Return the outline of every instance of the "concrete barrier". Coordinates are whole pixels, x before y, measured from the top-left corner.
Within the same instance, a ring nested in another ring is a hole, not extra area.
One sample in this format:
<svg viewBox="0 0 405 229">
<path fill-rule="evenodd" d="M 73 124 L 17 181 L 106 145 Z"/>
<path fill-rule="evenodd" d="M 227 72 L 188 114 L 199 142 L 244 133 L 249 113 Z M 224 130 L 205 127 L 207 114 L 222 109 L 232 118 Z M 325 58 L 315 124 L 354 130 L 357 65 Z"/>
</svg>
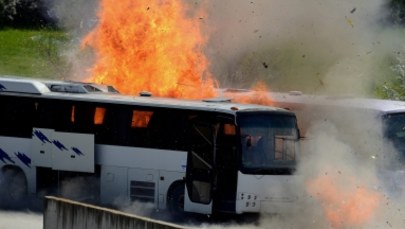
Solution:
<svg viewBox="0 0 405 229">
<path fill-rule="evenodd" d="M 158 229 L 187 229 L 179 225 L 173 224 L 144 217 L 126 213 L 115 210 L 82 203 L 66 199 L 48 196 L 45 197 L 44 216 L 44 229 L 79 229 L 83 228 L 90 229 L 125 229 L 129 228 Z"/>
</svg>

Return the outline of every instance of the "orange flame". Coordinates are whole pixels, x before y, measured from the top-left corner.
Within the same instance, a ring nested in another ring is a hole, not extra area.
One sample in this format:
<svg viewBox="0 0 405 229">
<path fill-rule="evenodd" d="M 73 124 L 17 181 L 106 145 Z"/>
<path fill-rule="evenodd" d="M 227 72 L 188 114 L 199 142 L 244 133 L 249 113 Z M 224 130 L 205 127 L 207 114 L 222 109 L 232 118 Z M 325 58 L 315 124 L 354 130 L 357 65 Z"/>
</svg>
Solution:
<svg viewBox="0 0 405 229">
<path fill-rule="evenodd" d="M 270 106 L 274 105 L 272 100 L 268 92 L 268 89 L 265 83 L 261 81 L 258 81 L 251 89 L 251 91 L 247 91 L 246 93 L 242 92 L 243 93 L 237 92 L 226 92 L 225 91 L 224 96 L 229 97 L 236 102 L 240 103 L 251 104 L 257 104 Z"/>
<path fill-rule="evenodd" d="M 332 176 L 322 176 L 313 180 L 308 183 L 308 192 L 316 197 L 321 203 L 327 218 L 333 228 L 341 228 L 357 226 L 361 226 L 370 221 L 376 212 L 382 199 L 382 195 L 373 190 L 368 189 L 362 186 L 355 186 L 355 181 L 351 179 L 340 178 Z"/>
<path fill-rule="evenodd" d="M 202 11 L 188 8 L 180 1 L 158 0 L 144 1 L 122 0 L 118 2 L 111 0 L 101 0 L 99 15 L 99 23 L 92 32 L 84 38 L 82 45 L 93 47 L 98 57 L 96 62 L 92 69 L 89 81 L 99 83 L 113 85 L 123 94 L 137 94 L 142 91 L 148 91 L 157 96 L 192 98 L 202 98 L 215 96 L 215 82 L 211 74 L 208 70 L 208 61 L 202 51 L 207 39 L 202 35 L 201 28 L 205 15 Z"/>
</svg>

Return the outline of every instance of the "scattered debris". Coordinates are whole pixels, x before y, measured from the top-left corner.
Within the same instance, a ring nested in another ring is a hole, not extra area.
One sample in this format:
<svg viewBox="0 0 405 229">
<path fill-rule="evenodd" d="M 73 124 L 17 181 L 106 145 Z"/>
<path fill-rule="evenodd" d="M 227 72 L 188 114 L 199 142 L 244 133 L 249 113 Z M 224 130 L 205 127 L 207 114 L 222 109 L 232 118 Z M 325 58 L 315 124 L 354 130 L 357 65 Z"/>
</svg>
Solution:
<svg viewBox="0 0 405 229">
<path fill-rule="evenodd" d="M 353 22 L 350 18 L 349 19 L 346 15 L 345 18 L 348 24 L 353 28 L 354 26 Z"/>
<path fill-rule="evenodd" d="M 355 7 L 349 12 L 352 14 L 356 11 L 356 7 Z"/>
</svg>

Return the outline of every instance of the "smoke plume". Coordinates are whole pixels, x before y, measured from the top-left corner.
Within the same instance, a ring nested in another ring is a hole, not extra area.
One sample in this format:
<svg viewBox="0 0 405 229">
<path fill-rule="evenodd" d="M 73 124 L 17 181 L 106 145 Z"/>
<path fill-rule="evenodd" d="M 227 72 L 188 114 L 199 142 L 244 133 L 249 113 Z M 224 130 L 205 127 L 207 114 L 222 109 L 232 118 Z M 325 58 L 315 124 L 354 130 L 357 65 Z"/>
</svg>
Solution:
<svg viewBox="0 0 405 229">
<path fill-rule="evenodd" d="M 383 0 L 339 1 L 328 0 L 324 1 L 317 0 L 303 1 L 296 0 L 290 1 L 265 0 L 247 1 L 239 0 L 235 1 L 223 1 L 210 4 L 207 27 L 213 30 L 207 52 L 211 60 L 213 72 L 223 82 L 223 86 L 242 87 L 246 88 L 258 80 L 265 80 L 273 91 L 300 90 L 309 93 L 345 93 L 360 95 L 369 93 L 373 82 L 380 77 L 381 69 L 376 69 L 375 65 L 382 57 L 398 48 L 398 40 L 381 26 L 381 19 L 385 14 Z"/>
</svg>

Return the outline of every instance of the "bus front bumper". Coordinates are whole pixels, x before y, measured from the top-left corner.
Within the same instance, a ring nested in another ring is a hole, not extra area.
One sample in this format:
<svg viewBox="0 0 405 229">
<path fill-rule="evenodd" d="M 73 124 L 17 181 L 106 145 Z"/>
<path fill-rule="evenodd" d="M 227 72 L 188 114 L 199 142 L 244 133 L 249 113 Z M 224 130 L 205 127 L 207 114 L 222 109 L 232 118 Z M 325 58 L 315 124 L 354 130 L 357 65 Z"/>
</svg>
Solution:
<svg viewBox="0 0 405 229">
<path fill-rule="evenodd" d="M 274 198 L 264 199 L 259 199 L 259 196 L 252 194 L 244 193 L 240 193 L 237 201 L 236 202 L 236 209 L 238 214 L 247 213 L 254 213 L 275 214 L 279 214 L 283 215 L 285 214 L 289 214 L 297 210 L 300 206 L 298 198 L 292 199 L 278 199 Z"/>
</svg>

